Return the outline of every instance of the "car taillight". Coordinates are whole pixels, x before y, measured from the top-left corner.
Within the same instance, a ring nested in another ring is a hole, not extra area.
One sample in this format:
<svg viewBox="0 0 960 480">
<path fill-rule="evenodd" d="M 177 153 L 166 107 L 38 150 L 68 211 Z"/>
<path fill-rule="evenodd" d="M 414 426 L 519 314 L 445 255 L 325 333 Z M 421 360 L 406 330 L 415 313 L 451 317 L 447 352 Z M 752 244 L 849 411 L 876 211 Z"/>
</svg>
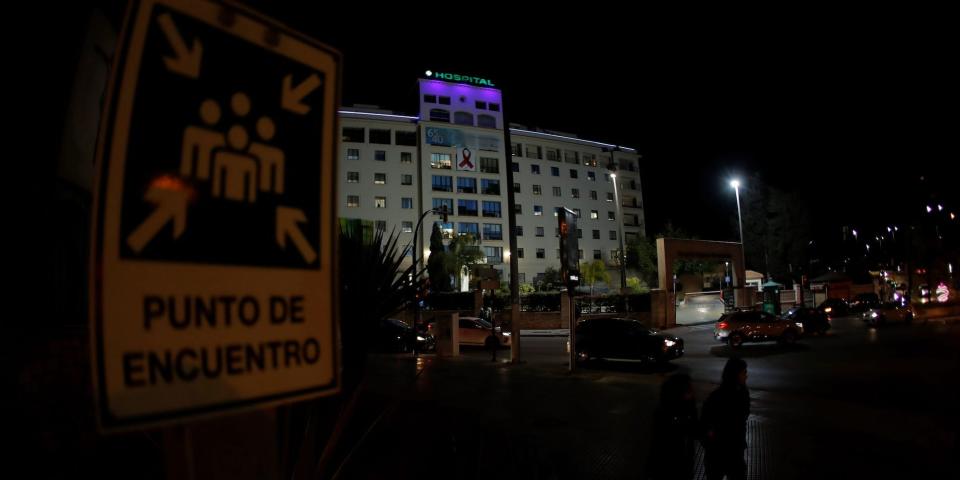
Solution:
<svg viewBox="0 0 960 480">
<path fill-rule="evenodd" d="M 724 330 L 729 328 L 729 323 L 725 321 L 722 321 L 717 324 L 718 329 Z"/>
</svg>

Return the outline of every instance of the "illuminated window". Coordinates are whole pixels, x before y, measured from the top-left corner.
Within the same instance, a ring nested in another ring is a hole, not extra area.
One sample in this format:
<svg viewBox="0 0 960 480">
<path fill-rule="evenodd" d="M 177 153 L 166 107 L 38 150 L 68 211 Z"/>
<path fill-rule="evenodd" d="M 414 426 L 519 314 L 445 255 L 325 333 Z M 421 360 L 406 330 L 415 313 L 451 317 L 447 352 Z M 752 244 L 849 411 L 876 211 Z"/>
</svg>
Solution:
<svg viewBox="0 0 960 480">
<path fill-rule="evenodd" d="M 435 121 L 449 123 L 450 121 L 450 111 L 443 109 L 431 109 L 429 112 L 429 116 L 431 121 Z"/>
<path fill-rule="evenodd" d="M 447 153 L 431 153 L 431 168 L 438 169 L 452 169 L 452 158 L 451 154 Z"/>
</svg>

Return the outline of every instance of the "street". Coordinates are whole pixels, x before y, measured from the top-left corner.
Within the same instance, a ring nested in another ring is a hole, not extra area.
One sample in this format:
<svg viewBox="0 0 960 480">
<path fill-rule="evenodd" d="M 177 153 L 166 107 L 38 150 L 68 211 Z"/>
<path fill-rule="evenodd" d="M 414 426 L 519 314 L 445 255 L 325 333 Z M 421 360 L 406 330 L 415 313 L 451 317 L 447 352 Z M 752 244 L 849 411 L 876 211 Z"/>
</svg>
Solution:
<svg viewBox="0 0 960 480">
<path fill-rule="evenodd" d="M 599 362 L 570 375 L 566 371 L 565 337 L 522 337 L 525 365 L 509 365 L 501 361 L 510 355 L 506 349 L 498 353 L 501 362 L 490 363 L 489 352 L 469 349 L 458 359 L 423 358 L 418 376 L 412 359 L 400 356 L 378 356 L 371 379 L 369 412 L 378 422 L 368 429 L 342 469 L 343 478 L 377 478 L 388 474 L 393 478 L 477 478 L 525 476 L 531 478 L 631 478 L 641 474 L 649 447 L 650 416 L 656 405 L 659 384 L 672 372 L 688 373 L 694 380 L 698 403 L 718 385 L 725 359 L 733 353 L 727 346 L 713 342 L 711 324 L 669 330 L 685 339 L 686 355 L 664 366 L 647 366 L 632 362 Z M 789 348 L 775 343 L 747 344 L 735 353 L 747 360 L 753 412 L 748 422 L 747 464 L 750 478 L 860 478 L 869 476 L 923 478 L 956 471 L 958 385 L 960 356 L 960 323 L 936 323 L 868 328 L 855 318 L 835 319 L 832 330 L 824 337 L 807 337 Z"/>
</svg>

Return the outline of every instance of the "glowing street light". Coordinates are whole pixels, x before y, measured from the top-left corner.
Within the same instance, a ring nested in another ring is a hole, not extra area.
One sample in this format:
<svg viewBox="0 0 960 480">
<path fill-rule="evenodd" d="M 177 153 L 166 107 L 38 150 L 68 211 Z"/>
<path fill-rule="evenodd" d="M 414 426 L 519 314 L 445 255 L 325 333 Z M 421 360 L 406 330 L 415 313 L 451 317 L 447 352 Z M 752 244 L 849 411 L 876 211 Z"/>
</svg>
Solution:
<svg viewBox="0 0 960 480">
<path fill-rule="evenodd" d="M 745 252 L 743 232 L 742 225 L 742 219 L 740 203 L 739 196 L 739 190 L 740 182 L 737 178 L 730 181 L 730 186 L 735 189 L 737 203 L 738 213 L 738 221 L 740 237 L 742 261 L 743 261 L 745 265 Z"/>
</svg>

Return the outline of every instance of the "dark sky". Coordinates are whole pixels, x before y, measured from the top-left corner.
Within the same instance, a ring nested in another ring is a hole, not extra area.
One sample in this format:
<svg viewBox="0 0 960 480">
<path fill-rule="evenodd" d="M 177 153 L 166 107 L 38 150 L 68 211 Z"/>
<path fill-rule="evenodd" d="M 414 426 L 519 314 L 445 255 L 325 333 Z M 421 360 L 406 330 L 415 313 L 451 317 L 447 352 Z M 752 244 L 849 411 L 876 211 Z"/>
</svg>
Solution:
<svg viewBox="0 0 960 480">
<path fill-rule="evenodd" d="M 919 185 L 952 177 L 957 155 L 958 76 L 946 33 L 932 25 L 884 23 L 810 23 L 797 18 L 799 25 L 760 25 L 746 21 L 703 23 L 680 21 L 661 23 L 659 19 L 619 22 L 606 15 L 593 22 L 588 13 L 585 18 L 549 21 L 511 17 L 509 33 L 491 39 L 497 28 L 460 32 L 458 22 L 370 20 L 351 25 L 313 26 L 306 18 L 291 22 L 344 52 L 344 104 L 367 103 L 416 114 L 417 102 L 416 79 L 426 69 L 464 72 L 494 79 L 505 91 L 505 110 L 511 122 L 576 133 L 585 138 L 632 146 L 642 154 L 641 167 L 649 234 L 657 234 L 667 219 L 702 238 L 736 239 L 730 224 L 737 214 L 733 192 L 726 184 L 731 175 L 758 172 L 772 184 L 788 190 L 799 189 L 812 209 L 818 229 L 848 224 L 896 223 L 905 202 L 915 208 L 924 198 L 904 198 L 906 182 Z M 920 190 L 951 190 L 947 182 Z"/>
<path fill-rule="evenodd" d="M 641 168 L 649 235 L 658 233 L 667 219 L 702 238 L 735 239 L 736 204 L 727 180 L 733 175 L 759 172 L 770 185 L 800 192 L 813 213 L 819 231 L 839 232 L 838 224 L 863 227 L 907 221 L 906 213 L 920 211 L 930 195 L 960 213 L 956 181 L 959 100 L 955 27 L 946 24 L 947 16 L 933 12 L 814 12 L 730 11 L 668 16 L 635 10 L 592 10 L 581 6 L 528 14 L 512 9 L 503 17 L 493 8 L 420 5 L 382 6 L 258 0 L 244 3 L 340 50 L 344 55 L 343 102 L 373 104 L 405 113 L 417 113 L 416 79 L 427 69 L 457 71 L 494 79 L 505 90 L 505 112 L 513 123 L 580 134 L 584 138 L 630 146 L 642 153 Z M 110 10 L 121 11 L 124 2 L 104 1 Z"/>
</svg>

